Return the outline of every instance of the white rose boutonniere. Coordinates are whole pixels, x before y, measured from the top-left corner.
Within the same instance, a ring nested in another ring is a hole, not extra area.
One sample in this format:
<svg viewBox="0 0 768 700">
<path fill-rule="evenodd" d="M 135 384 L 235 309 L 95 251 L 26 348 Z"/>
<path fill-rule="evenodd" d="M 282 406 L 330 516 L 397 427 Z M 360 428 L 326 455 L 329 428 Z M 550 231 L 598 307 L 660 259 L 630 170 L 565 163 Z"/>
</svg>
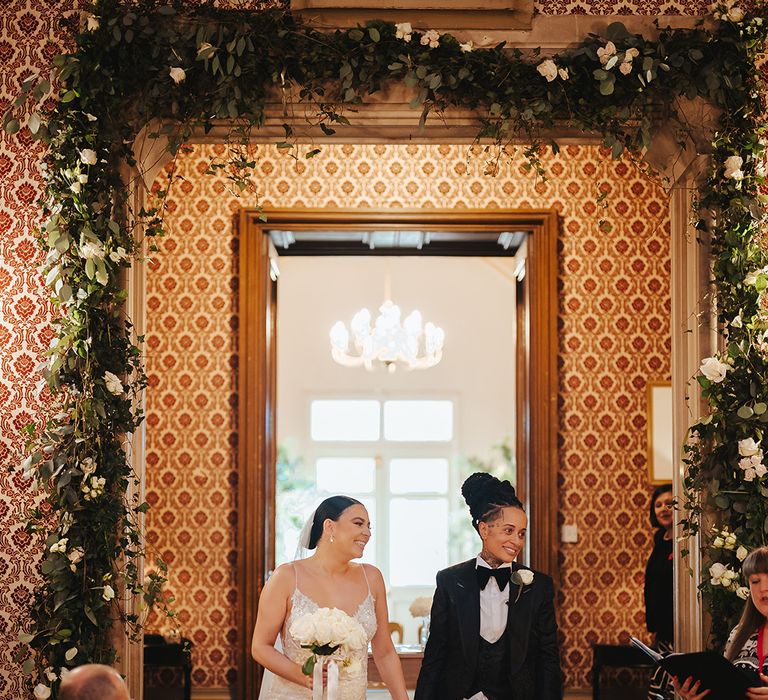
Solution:
<svg viewBox="0 0 768 700">
<path fill-rule="evenodd" d="M 518 586 L 517 594 L 514 602 L 517 602 L 522 594 L 524 587 L 531 585 L 534 579 L 534 572 L 529 569 L 520 569 L 512 572 L 510 579 L 512 583 Z"/>
</svg>

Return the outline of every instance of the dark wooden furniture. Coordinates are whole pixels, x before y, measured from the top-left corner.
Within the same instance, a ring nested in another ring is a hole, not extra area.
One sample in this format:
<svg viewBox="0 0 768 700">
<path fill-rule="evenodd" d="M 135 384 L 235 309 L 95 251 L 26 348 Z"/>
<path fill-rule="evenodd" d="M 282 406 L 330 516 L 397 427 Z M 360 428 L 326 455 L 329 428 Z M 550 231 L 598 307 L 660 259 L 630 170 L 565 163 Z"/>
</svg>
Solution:
<svg viewBox="0 0 768 700">
<path fill-rule="evenodd" d="M 602 668 L 607 667 L 636 668 L 651 668 L 655 665 L 646 654 L 633 646 L 625 645 L 595 644 L 593 648 L 592 683 L 592 700 L 599 700 L 600 686 L 600 673 Z"/>
<path fill-rule="evenodd" d="M 160 634 L 144 634 L 144 667 L 173 668 L 180 668 L 183 679 L 183 694 L 184 700 L 191 700 L 191 692 L 192 688 L 191 677 L 192 667 L 191 652 L 192 642 L 182 636 L 179 643 L 167 643 Z"/>
<path fill-rule="evenodd" d="M 420 645 L 411 645 L 395 644 L 395 648 L 398 654 L 402 666 L 407 689 L 415 689 L 423 658 L 423 651 Z M 368 654 L 368 687 L 372 689 L 375 688 L 384 688 L 385 686 L 376 667 L 371 653 Z"/>
</svg>

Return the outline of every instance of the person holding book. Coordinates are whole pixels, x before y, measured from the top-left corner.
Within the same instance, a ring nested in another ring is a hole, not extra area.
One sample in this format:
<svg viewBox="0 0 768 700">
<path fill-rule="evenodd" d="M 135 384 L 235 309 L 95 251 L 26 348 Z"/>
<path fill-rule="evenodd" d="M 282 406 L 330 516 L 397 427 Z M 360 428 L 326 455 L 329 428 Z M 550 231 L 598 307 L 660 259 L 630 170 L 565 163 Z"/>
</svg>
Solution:
<svg viewBox="0 0 768 700">
<path fill-rule="evenodd" d="M 646 625 L 649 632 L 654 633 L 654 649 L 667 654 L 672 651 L 674 619 L 673 610 L 673 497 L 671 484 L 662 484 L 654 490 L 650 503 L 650 523 L 655 530 L 653 548 L 646 565 L 644 584 L 644 594 Z M 651 680 L 646 700 L 672 700 L 674 694 L 671 679 L 662 667 L 658 667 Z"/>
<path fill-rule="evenodd" d="M 751 552 L 745 559 L 742 565 L 743 578 L 748 582 L 749 592 L 740 621 L 729 636 L 724 655 L 733 665 L 760 680 L 761 686 L 747 689 L 745 697 L 749 700 L 768 700 L 768 626 L 765 622 L 768 618 L 768 547 L 764 546 Z M 708 696 L 711 691 L 702 688 L 699 680 L 690 677 L 681 682 L 680 678 L 673 678 L 674 688 L 684 700 L 702 700 Z"/>
</svg>

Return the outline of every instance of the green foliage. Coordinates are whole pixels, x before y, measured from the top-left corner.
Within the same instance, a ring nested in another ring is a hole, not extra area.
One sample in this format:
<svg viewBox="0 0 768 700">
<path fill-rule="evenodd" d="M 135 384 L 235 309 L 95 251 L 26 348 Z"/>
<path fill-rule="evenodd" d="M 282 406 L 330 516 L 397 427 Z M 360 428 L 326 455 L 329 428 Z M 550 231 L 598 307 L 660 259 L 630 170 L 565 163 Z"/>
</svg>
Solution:
<svg viewBox="0 0 768 700">
<path fill-rule="evenodd" d="M 763 158 L 765 154 L 765 92 L 754 63 L 767 38 L 764 5 L 740 17 L 733 7 L 719 6 L 716 31 L 660 29 L 654 40 L 630 33 L 619 23 L 609 26 L 605 37 L 590 35 L 578 47 L 548 59 L 504 47 L 477 49 L 452 37 L 377 21 L 353 29 L 322 33 L 282 10 L 222 10 L 209 3 L 100 0 L 75 36 L 73 52 L 55 58 L 52 79 L 28 78 L 2 121 L 8 134 L 24 129 L 48 145 L 40 243 L 47 254 L 44 275 L 60 313 L 44 376 L 58 400 L 58 414 L 31 437 L 24 468 L 46 497 L 27 525 L 45 541 L 41 584 L 35 592 L 29 632 L 21 639 L 32 651 L 23 668 L 57 693 L 60 669 L 89 661 L 110 662 L 114 656 L 108 629 L 117 615 L 138 626 L 138 616 L 126 616 L 110 593 L 124 588 L 152 604 L 161 596 L 162 570 L 139 582 L 136 565 L 143 552 L 137 520 L 148 506 L 126 497 L 134 479 L 123 444 L 143 419 L 138 397 L 146 385 L 140 346 L 124 316 L 124 273 L 147 240 L 163 234 L 163 202 L 168 189 L 157 192 L 157 208 L 133 212 L 121 173 L 137 162 L 132 146 L 142 129 L 149 140 L 169 135 L 169 152 L 179 154 L 194 133 L 229 124 L 228 155 L 209 170 L 225 173 L 236 193 L 250 187 L 256 163 L 248 147 L 248 135 L 263 124 L 266 99 L 290 91 L 306 105 L 308 127 L 333 136 L 369 96 L 397 82 L 411 88 L 420 123 L 453 107 L 473 110 L 478 116 L 477 140 L 486 144 L 488 174 L 494 174 L 509 142 L 524 138 L 529 167 L 540 174 L 541 133 L 562 124 L 601 134 L 615 158 L 626 150 L 637 156 L 651 143 L 658 118 L 675 119 L 678 100 L 703 98 L 721 110 L 709 176 L 700 189 L 701 229 L 712 234 L 720 322 L 727 341 L 727 374 L 717 381 L 699 377 L 712 413 L 694 427 L 700 442 L 687 448 L 687 487 L 693 497 L 685 527 L 695 533 L 703 510 L 713 508 L 747 548 L 764 542 L 768 528 L 763 474 L 745 481 L 738 441 L 751 438 L 762 446 L 767 416 L 768 284 Z M 721 603 L 726 589 L 705 584 L 720 631 L 737 605 Z M 281 147 L 292 153 L 299 138 L 288 118 Z"/>
</svg>

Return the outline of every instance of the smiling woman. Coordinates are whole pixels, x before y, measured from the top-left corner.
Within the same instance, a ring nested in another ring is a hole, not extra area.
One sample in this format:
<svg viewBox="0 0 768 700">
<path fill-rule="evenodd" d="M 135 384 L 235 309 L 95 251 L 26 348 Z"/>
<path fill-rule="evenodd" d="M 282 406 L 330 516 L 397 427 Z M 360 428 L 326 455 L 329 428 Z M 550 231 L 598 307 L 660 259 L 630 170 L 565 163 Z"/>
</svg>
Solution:
<svg viewBox="0 0 768 700">
<path fill-rule="evenodd" d="M 561 700 L 563 684 L 555 619 L 553 582 L 549 576 L 523 567 L 515 562 L 525 541 L 528 521 L 512 485 L 479 471 L 467 478 L 462 487 L 462 493 L 470 509 L 473 524 L 482 541 L 482 550 L 478 557 L 439 572 L 430 621 L 431 626 L 415 696 L 416 700 L 483 700 L 513 696 L 522 700 Z"/>
<path fill-rule="evenodd" d="M 330 609 L 343 612 L 362 626 L 364 636 L 352 645 L 342 639 L 335 639 L 334 646 L 340 646 L 342 667 L 338 675 L 338 689 L 328 671 L 328 700 L 362 700 L 366 697 L 368 644 L 370 643 L 376 665 L 394 700 L 408 700 L 401 667 L 390 636 L 385 587 L 380 571 L 369 564 L 353 564 L 350 560 L 360 558 L 371 535 L 371 524 L 365 507 L 358 500 L 345 496 L 334 496 L 324 500 L 309 519 L 300 544 L 313 553 L 309 558 L 280 566 L 266 584 L 259 598 L 259 609 L 251 645 L 252 657 L 273 674 L 264 677 L 260 697 L 272 700 L 299 700 L 312 697 L 323 677 L 317 668 L 311 676 L 316 657 L 299 630 L 306 616 Z M 328 647 L 331 637 L 318 640 L 320 647 Z M 322 653 L 332 657 L 336 650 L 325 648 Z M 274 645 L 279 634 L 281 652 Z"/>
</svg>

